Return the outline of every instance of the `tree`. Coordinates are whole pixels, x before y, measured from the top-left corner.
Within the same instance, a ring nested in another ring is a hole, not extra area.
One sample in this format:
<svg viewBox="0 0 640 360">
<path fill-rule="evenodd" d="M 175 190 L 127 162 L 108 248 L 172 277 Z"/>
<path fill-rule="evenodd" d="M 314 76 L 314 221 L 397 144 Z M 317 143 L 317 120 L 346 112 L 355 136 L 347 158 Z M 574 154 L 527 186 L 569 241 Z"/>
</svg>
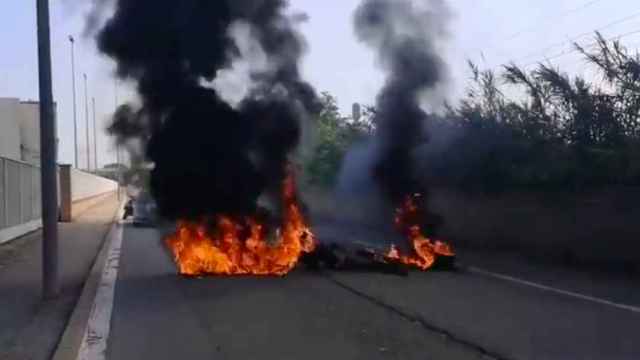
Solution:
<svg viewBox="0 0 640 360">
<path fill-rule="evenodd" d="M 373 112 L 371 108 L 365 108 L 364 116 L 360 119 L 356 120 L 349 117 L 345 117 L 340 114 L 336 98 L 327 92 L 322 92 L 321 97 L 322 107 L 317 120 L 316 142 L 313 153 L 306 163 L 306 170 L 310 184 L 322 186 L 330 186 L 335 182 L 345 155 L 348 150 L 354 143 L 371 135 L 376 128 L 371 120 Z"/>
</svg>

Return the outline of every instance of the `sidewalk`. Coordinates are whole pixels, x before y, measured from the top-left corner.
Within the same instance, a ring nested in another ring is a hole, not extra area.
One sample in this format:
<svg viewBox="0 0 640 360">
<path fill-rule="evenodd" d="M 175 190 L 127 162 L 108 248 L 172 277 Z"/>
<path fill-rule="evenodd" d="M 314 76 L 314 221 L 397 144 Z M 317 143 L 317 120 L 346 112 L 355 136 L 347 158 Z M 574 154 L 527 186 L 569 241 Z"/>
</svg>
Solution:
<svg viewBox="0 0 640 360">
<path fill-rule="evenodd" d="M 0 360 L 27 359 L 49 359 L 64 329 L 81 291 L 87 275 L 116 215 L 118 202 L 115 194 L 89 209 L 72 223 L 59 224 L 60 280 L 62 289 L 60 297 L 54 301 L 42 302 L 41 297 L 41 232 L 36 232 L 0 247 Z"/>
</svg>

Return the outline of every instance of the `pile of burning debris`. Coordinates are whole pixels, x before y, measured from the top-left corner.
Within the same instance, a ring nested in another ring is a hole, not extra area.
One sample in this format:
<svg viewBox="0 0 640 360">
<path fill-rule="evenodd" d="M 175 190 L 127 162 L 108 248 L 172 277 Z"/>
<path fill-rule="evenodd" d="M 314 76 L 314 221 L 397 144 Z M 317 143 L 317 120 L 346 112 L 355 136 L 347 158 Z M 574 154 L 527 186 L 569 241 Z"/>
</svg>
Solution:
<svg viewBox="0 0 640 360">
<path fill-rule="evenodd" d="M 258 216 L 240 219 L 227 216 L 220 216 L 200 222 L 180 222 L 176 232 L 165 239 L 166 243 L 173 255 L 180 274 L 185 276 L 234 275 L 284 276 L 301 263 L 314 270 L 373 271 L 407 276 L 409 269 L 450 269 L 454 266 L 455 254 L 447 243 L 432 240 L 425 236 L 420 225 L 422 217 L 419 205 L 420 194 L 410 195 L 396 211 L 394 222 L 396 229 L 406 237 L 409 244 L 406 254 L 394 245 L 385 251 L 353 244 L 326 243 L 318 242 L 304 218 L 296 195 L 294 178 L 290 174 L 283 184 L 282 199 L 284 206 L 284 215 L 280 225 L 271 230 L 267 218 Z"/>
<path fill-rule="evenodd" d="M 154 164 L 148 182 L 161 217 L 179 223 L 176 232 L 165 240 L 182 274 L 191 276 L 212 275 L 286 275 L 302 262 L 314 268 L 367 269 L 404 273 L 413 268 L 421 270 L 452 265 L 455 256 L 449 245 L 426 236 L 432 229 L 421 226 L 424 218 L 433 219 L 423 206 L 418 168 L 414 152 L 430 140 L 424 125 L 432 118 L 424 106 L 442 101 L 438 95 L 448 79 L 446 64 L 441 53 L 449 12 L 443 0 L 416 2 L 409 0 L 362 0 L 353 17 L 356 39 L 373 50 L 387 78 L 376 99 L 374 119 L 375 129 L 368 153 L 373 160 L 371 168 L 361 172 L 375 181 L 377 190 L 396 208 L 395 227 L 405 240 L 384 250 L 324 243 L 315 239 L 298 201 L 293 172 L 287 165 L 295 157 L 304 133 L 322 113 L 322 102 L 313 86 L 304 79 L 300 63 L 308 45 L 298 27 L 300 16 L 291 16 L 288 0 L 142 0 L 94 1 L 87 32 L 95 32 L 98 49 L 116 62 L 116 76 L 136 87 L 138 100 L 119 106 L 108 129 L 129 152 L 130 158 Z M 226 86 L 219 76 L 241 70 L 240 79 L 250 79 L 243 94 L 235 94 L 234 86 Z M 261 197 L 279 198 L 277 211 L 263 211 L 258 204 Z"/>
</svg>

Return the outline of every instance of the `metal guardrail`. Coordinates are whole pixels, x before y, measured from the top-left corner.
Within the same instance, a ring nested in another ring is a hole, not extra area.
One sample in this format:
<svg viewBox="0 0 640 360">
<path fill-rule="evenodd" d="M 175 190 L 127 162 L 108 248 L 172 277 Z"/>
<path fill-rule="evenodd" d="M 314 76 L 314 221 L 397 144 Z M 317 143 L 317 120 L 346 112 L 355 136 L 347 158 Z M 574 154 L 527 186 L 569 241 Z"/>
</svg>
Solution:
<svg viewBox="0 0 640 360">
<path fill-rule="evenodd" d="M 27 223 L 38 219 L 42 216 L 41 205 L 40 168 L 36 166 L 17 161 L 4 158 L 0 158 L 0 230 Z"/>
</svg>

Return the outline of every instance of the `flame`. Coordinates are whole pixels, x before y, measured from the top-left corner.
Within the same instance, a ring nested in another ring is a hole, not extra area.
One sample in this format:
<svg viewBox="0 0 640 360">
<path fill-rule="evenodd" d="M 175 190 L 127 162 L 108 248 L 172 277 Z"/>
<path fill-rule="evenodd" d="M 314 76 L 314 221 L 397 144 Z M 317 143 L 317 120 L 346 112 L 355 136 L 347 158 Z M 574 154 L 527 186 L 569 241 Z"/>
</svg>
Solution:
<svg viewBox="0 0 640 360">
<path fill-rule="evenodd" d="M 255 217 L 237 218 L 221 215 L 209 220 L 213 220 L 213 229 L 205 222 L 191 222 L 183 221 L 178 224 L 177 231 L 166 239 L 166 244 L 172 252 L 180 274 L 189 276 L 212 275 L 285 275 L 295 267 L 302 254 L 314 251 L 316 244 L 313 234 L 307 225 L 297 201 L 295 180 L 291 171 L 283 183 L 282 200 L 284 205 L 282 225 L 274 232 L 269 232 L 266 225 Z"/>
<path fill-rule="evenodd" d="M 398 248 L 393 244 L 386 255 L 387 260 L 404 264 L 416 267 L 422 270 L 426 270 L 432 267 L 435 263 L 438 256 L 456 256 L 449 244 L 438 240 L 434 241 L 424 235 L 422 228 L 420 224 L 422 216 L 418 204 L 421 194 L 414 194 L 406 197 L 402 205 L 397 209 L 394 221 L 396 226 L 408 239 L 411 245 L 412 254 L 407 255 L 401 254 Z"/>
</svg>

